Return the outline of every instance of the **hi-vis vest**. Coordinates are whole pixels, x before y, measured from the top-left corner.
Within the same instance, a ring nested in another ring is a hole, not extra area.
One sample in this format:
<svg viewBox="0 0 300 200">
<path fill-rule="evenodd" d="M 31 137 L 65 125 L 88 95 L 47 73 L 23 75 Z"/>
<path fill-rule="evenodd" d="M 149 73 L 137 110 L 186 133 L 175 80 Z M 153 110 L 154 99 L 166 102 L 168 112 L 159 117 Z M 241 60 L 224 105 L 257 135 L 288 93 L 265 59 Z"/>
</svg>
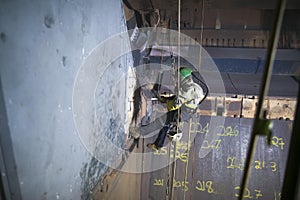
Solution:
<svg viewBox="0 0 300 200">
<path fill-rule="evenodd" d="M 179 100 L 180 104 L 175 103 L 176 99 L 167 101 L 167 107 L 169 111 L 175 110 L 179 108 L 183 105 L 192 110 L 196 109 L 199 103 L 203 98 L 204 97 L 202 88 L 196 83 L 192 82 L 190 82 L 185 84 L 180 88 L 178 100 Z"/>
</svg>

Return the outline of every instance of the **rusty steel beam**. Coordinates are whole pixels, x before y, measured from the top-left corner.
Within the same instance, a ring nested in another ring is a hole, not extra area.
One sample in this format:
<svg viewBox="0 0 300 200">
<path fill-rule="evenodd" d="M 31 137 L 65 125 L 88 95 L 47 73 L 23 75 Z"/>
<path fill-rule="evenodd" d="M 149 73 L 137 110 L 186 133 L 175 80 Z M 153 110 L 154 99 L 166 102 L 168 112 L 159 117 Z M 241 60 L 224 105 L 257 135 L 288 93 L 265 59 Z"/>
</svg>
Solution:
<svg viewBox="0 0 300 200">
<path fill-rule="evenodd" d="M 247 97 L 239 96 L 234 97 L 225 97 L 224 110 L 223 116 L 228 117 L 239 118 L 237 117 L 246 118 L 254 118 L 256 106 L 258 100 L 257 96 L 251 96 Z M 269 97 L 265 99 L 263 109 L 268 110 L 267 119 L 288 120 L 294 120 L 294 116 L 296 104 L 296 98 L 287 98 Z M 221 98 L 217 97 L 209 96 L 200 106 L 198 113 L 204 116 L 216 116 L 217 114 L 216 102 Z"/>
</svg>

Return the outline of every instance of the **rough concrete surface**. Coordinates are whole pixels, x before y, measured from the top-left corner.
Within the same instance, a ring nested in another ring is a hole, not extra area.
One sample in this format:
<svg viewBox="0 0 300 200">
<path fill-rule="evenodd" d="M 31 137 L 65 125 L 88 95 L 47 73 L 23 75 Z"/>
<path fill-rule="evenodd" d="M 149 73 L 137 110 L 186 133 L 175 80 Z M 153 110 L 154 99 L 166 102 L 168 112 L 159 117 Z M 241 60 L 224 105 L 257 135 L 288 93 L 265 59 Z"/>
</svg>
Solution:
<svg viewBox="0 0 300 200">
<path fill-rule="evenodd" d="M 76 74 L 83 61 L 98 43 L 113 35 L 126 30 L 126 26 L 123 14 L 122 4 L 120 0 L 106 1 L 80 1 L 76 0 L 52 1 L 41 1 L 37 0 L 25 1 L 12 1 L 0 0 L 0 70 L 9 126 L 21 191 L 23 199 L 84 199 L 89 198 L 89 192 L 94 186 L 102 174 L 106 171 L 106 167 L 93 158 L 86 150 L 81 142 L 76 131 L 72 114 L 72 91 Z M 124 68 L 128 67 L 126 63 L 119 63 Z M 108 117 L 111 113 L 105 113 Z"/>
</svg>

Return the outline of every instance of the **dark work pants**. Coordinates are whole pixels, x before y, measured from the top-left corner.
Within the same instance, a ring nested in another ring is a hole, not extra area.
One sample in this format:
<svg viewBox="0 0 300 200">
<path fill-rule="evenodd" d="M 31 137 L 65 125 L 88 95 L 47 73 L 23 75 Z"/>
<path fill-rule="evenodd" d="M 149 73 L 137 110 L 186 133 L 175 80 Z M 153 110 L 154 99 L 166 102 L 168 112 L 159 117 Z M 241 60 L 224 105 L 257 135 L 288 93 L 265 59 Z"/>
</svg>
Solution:
<svg viewBox="0 0 300 200">
<path fill-rule="evenodd" d="M 170 126 L 172 122 L 176 122 L 177 121 L 178 111 L 179 110 L 175 110 L 167 112 L 167 117 L 165 123 L 163 127 L 159 132 L 158 136 L 154 143 L 157 147 L 162 147 L 164 143 L 165 139 L 170 128 Z"/>
</svg>

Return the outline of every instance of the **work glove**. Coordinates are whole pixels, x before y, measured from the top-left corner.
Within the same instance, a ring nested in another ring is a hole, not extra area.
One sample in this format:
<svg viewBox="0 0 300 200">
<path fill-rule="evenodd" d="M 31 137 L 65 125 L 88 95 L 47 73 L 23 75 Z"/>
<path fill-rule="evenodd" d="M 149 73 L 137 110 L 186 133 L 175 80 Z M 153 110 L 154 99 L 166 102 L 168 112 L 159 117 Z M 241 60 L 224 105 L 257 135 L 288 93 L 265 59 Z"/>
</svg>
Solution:
<svg viewBox="0 0 300 200">
<path fill-rule="evenodd" d="M 180 99 L 176 98 L 174 101 L 174 105 L 177 107 L 180 107 L 182 105 L 182 101 Z"/>
</svg>

